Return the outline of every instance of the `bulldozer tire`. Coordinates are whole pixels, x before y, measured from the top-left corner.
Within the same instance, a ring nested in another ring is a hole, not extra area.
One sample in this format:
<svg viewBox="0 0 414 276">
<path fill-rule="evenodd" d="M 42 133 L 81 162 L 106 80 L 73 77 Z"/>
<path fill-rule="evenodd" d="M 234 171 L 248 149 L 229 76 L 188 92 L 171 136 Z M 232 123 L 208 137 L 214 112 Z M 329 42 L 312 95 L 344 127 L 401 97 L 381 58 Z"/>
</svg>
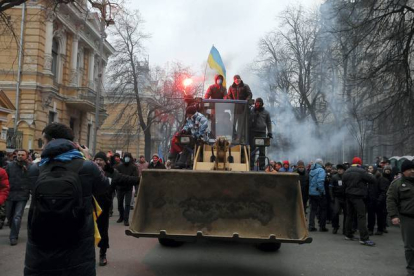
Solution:
<svg viewBox="0 0 414 276">
<path fill-rule="evenodd" d="M 178 247 L 183 245 L 184 243 L 185 242 L 179 241 L 177 241 L 173 239 L 163 238 L 158 238 L 159 242 L 162 246 L 169 247 Z"/>
<path fill-rule="evenodd" d="M 262 243 L 257 245 L 256 247 L 260 250 L 266 252 L 275 252 L 279 250 L 281 246 L 281 243 Z"/>
</svg>

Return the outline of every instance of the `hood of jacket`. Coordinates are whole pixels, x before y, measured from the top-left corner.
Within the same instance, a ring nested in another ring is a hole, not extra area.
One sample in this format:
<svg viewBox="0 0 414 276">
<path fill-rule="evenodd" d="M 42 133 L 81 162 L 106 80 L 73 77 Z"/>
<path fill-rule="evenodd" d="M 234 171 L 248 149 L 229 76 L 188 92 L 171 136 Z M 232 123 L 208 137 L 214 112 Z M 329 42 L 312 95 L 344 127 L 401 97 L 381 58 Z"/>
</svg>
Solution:
<svg viewBox="0 0 414 276">
<path fill-rule="evenodd" d="M 49 142 L 44 149 L 41 155 L 42 159 L 45 158 L 52 158 L 64 153 L 68 152 L 77 148 L 76 147 L 75 145 L 72 141 L 64 139 L 56 139 Z"/>
<path fill-rule="evenodd" d="M 311 172 L 310 170 L 309 175 L 313 177 L 314 176 L 318 173 L 318 169 L 320 168 L 321 169 L 323 168 L 322 165 L 321 165 L 317 163 L 315 165 L 314 163 L 311 167 Z"/>
</svg>

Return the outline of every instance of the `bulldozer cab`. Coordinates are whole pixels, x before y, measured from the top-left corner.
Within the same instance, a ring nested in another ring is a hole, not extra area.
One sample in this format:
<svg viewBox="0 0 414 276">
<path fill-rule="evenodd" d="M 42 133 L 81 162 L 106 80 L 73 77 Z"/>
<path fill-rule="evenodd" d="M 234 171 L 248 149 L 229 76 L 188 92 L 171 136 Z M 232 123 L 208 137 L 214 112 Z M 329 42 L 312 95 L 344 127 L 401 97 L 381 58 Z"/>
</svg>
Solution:
<svg viewBox="0 0 414 276">
<path fill-rule="evenodd" d="M 234 100 L 206 100 L 201 100 L 200 111 L 208 120 L 208 130 L 204 142 L 196 144 L 193 166 L 193 170 L 200 171 L 206 170 L 249 171 L 250 150 L 248 144 L 248 122 L 249 108 L 248 101 Z"/>
<path fill-rule="evenodd" d="M 192 170 L 143 170 L 130 229 L 125 234 L 135 237 L 147 237 L 158 238 L 161 243 L 183 241 L 193 241 L 201 239 L 231 240 L 237 242 L 250 242 L 261 244 L 279 245 L 283 243 L 308 243 L 312 241 L 307 231 L 298 174 L 292 173 L 269 174 L 262 172 L 250 172 L 250 153 L 248 135 L 249 101 L 225 100 L 211 100 L 202 99 L 198 100 L 199 111 L 208 119 L 208 128 L 202 142 L 193 142 L 192 136 L 184 136 L 179 139 L 181 144 L 194 149 Z"/>
</svg>

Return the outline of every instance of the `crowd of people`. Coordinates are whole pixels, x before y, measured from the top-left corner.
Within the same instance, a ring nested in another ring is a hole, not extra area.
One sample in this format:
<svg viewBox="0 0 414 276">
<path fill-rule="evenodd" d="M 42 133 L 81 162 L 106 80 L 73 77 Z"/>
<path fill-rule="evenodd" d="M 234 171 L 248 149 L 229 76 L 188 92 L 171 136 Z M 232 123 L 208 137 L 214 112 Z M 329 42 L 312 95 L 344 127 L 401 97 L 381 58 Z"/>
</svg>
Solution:
<svg viewBox="0 0 414 276">
<path fill-rule="evenodd" d="M 265 170 L 268 173 L 298 173 L 301 189 L 303 208 L 307 215 L 309 210 L 308 229 L 311 232 L 319 230 L 315 227 L 315 218 L 317 218 L 320 232 L 328 232 L 326 225 L 332 224 L 332 234 L 337 234 L 342 224 L 342 232 L 346 240 L 358 240 L 362 245 L 375 246 L 374 242 L 369 237 L 375 235 L 379 236 L 388 233 L 387 227 L 391 224 L 401 226 L 407 261 L 407 270 L 411 276 L 414 272 L 414 161 L 406 160 L 402 163 L 401 168 L 393 168 L 389 161 L 385 159 L 373 165 L 362 165 L 362 160 L 358 157 L 354 157 L 351 164 L 347 163 L 334 165 L 328 162 L 324 164 L 322 159 L 317 159 L 306 166 L 303 160 L 292 166 L 289 161 L 277 162 L 271 160 Z M 340 214 L 343 214 L 343 219 L 340 223 Z M 359 237 L 354 236 L 357 230 L 359 233 Z"/>
</svg>

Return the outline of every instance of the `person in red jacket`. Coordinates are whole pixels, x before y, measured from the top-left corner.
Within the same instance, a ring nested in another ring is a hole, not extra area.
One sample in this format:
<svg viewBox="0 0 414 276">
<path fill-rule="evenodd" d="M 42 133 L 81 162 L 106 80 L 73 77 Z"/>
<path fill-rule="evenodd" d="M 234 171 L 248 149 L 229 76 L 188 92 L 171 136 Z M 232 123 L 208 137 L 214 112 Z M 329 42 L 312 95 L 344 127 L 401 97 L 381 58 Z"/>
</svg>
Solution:
<svg viewBox="0 0 414 276">
<path fill-rule="evenodd" d="M 5 203 L 8 196 L 10 187 L 9 188 L 9 183 L 8 176 L 6 172 L 3 168 L 0 168 L 0 229 L 4 228 L 3 227 L 6 216 Z"/>
</svg>

